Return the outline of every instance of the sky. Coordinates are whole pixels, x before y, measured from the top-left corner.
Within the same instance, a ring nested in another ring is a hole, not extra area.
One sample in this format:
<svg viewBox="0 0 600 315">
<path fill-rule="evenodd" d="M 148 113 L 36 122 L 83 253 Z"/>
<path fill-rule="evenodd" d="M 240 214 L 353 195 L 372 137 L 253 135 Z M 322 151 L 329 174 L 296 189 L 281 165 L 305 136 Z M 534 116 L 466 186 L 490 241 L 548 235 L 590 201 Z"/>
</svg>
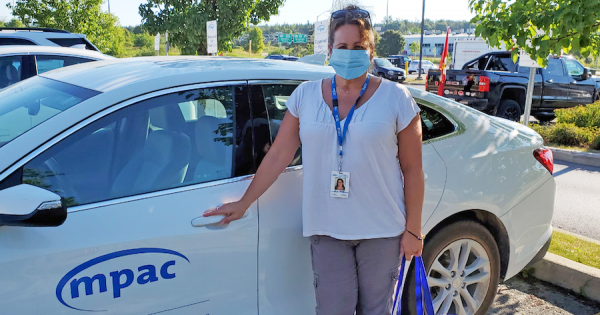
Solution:
<svg viewBox="0 0 600 315">
<path fill-rule="evenodd" d="M 332 4 L 332 0 L 286 0 L 284 4 L 280 9 L 279 15 L 273 16 L 267 24 L 274 24 L 315 22 L 318 14 L 329 10 Z M 403 20 L 420 21 L 422 12 L 422 1 L 403 0 L 358 0 L 360 4 L 370 12 L 375 23 L 382 21 L 386 15 L 386 6 L 389 1 L 389 14 L 394 19 L 398 18 Z M 468 7 L 468 0 L 426 0 L 425 18 L 433 20 L 445 19 L 452 20 L 470 20 L 473 16 Z M 138 13 L 138 8 L 141 3 L 146 3 L 146 1 L 136 0 L 111 0 L 110 4 L 111 12 L 117 16 L 123 26 L 137 25 L 141 23 L 141 18 Z M 6 7 L 6 3 L 13 2 L 9 0 L 0 0 L 0 19 L 8 20 L 12 18 L 10 10 Z M 325 13 L 320 16 L 319 20 L 325 19 L 329 16 Z M 106 0 L 103 6 L 104 10 L 108 11 L 108 4 Z"/>
</svg>

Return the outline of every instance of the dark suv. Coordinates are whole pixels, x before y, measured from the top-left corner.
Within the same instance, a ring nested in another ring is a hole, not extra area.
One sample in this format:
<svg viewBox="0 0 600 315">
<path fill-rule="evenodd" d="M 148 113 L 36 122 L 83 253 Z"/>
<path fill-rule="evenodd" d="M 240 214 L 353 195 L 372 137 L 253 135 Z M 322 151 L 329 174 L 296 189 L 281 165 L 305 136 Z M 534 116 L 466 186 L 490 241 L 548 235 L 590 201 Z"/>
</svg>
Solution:
<svg viewBox="0 0 600 315">
<path fill-rule="evenodd" d="M 410 63 L 412 61 L 408 56 L 400 55 L 392 55 L 387 58 L 394 66 L 407 70 L 409 70 L 405 68 L 406 66 L 406 62 Z"/>
<path fill-rule="evenodd" d="M 371 74 L 381 77 L 385 78 L 389 80 L 394 81 L 401 83 L 405 81 L 406 77 L 406 73 L 403 69 L 396 67 L 388 60 L 384 58 L 374 58 L 374 67 Z"/>
</svg>

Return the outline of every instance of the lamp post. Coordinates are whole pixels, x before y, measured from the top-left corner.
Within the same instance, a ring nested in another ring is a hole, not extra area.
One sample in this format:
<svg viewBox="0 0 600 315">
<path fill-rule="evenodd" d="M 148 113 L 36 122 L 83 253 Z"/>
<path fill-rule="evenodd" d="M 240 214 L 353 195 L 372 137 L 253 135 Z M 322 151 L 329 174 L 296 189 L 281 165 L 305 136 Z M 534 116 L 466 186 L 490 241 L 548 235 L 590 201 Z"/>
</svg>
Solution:
<svg viewBox="0 0 600 315">
<path fill-rule="evenodd" d="M 417 78 L 415 79 L 419 80 L 422 80 L 421 73 L 422 75 L 422 58 L 423 46 L 424 26 L 424 20 L 425 4 L 425 0 L 423 0 L 422 15 L 421 29 L 420 46 L 420 52 L 418 68 L 418 72 L 419 74 Z"/>
</svg>

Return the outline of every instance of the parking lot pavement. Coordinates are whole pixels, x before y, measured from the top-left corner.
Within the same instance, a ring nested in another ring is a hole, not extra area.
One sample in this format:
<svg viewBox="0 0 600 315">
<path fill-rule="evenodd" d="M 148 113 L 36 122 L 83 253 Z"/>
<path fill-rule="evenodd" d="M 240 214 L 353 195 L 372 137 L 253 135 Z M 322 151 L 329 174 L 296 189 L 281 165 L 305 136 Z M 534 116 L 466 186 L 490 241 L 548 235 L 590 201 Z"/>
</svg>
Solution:
<svg viewBox="0 0 600 315">
<path fill-rule="evenodd" d="M 600 204 L 600 167 L 596 167 L 556 160 L 554 162 L 554 176 L 557 187 L 554 213 L 552 222 L 553 226 L 598 240 L 600 240 L 600 211 L 597 210 Z"/>
<path fill-rule="evenodd" d="M 511 314 L 520 315 L 565 315 L 569 314 L 578 315 L 594 315 L 600 313 L 600 305 L 574 295 L 562 289 L 535 279 L 529 278 L 525 280 L 519 277 L 516 277 L 499 286 L 495 302 L 487 315 L 507 315 Z"/>
</svg>

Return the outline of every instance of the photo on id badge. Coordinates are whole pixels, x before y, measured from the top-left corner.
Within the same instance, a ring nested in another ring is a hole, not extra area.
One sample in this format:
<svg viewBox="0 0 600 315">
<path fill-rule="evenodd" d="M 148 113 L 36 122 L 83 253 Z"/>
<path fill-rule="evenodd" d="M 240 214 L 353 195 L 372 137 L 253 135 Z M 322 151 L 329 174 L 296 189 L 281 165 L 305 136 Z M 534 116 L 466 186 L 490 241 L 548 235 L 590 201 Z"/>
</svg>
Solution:
<svg viewBox="0 0 600 315">
<path fill-rule="evenodd" d="M 337 172 L 333 171 L 331 178 L 331 191 L 330 196 L 338 198 L 348 198 L 349 191 L 349 187 L 350 173 L 348 172 Z"/>
</svg>

